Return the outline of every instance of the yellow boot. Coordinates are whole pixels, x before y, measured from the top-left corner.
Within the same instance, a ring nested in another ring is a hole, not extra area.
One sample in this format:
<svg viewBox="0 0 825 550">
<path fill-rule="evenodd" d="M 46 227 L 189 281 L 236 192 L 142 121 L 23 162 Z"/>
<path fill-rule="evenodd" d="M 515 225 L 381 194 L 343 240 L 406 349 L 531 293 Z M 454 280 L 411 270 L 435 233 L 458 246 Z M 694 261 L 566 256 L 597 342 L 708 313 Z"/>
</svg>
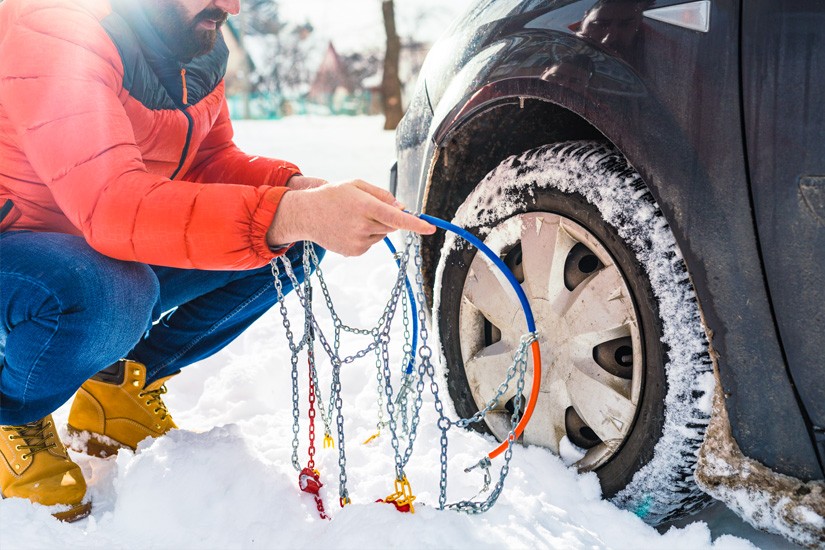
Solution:
<svg viewBox="0 0 825 550">
<path fill-rule="evenodd" d="M 146 386 L 146 367 L 139 362 L 123 359 L 86 381 L 78 391 L 73 402 L 68 419 L 68 429 L 72 438 L 69 444 L 74 450 L 96 456 L 104 457 L 116 454 L 119 448 L 126 447 L 134 450 L 139 442 L 148 437 L 158 437 L 177 427 L 160 396 L 167 391 L 164 384 L 171 376 L 157 380 Z"/>
<path fill-rule="evenodd" d="M 60 506 L 62 510 L 53 514 L 57 519 L 64 521 L 74 521 L 88 516 L 91 510 L 91 502 L 83 502 L 86 491 L 86 484 L 80 469 L 69 457 L 66 448 L 57 435 L 51 414 L 41 420 L 20 426 L 0 426 L 0 452 L 4 461 L 0 469 L 0 486 L 3 498 L 15 497 L 24 498 L 46 506 Z"/>
</svg>

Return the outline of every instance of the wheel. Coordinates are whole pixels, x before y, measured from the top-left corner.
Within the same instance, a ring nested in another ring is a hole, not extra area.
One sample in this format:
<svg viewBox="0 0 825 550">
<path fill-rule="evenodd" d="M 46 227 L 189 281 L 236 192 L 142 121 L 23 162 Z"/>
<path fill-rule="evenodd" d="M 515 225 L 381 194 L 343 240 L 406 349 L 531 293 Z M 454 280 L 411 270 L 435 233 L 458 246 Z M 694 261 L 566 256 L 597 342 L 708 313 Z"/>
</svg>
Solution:
<svg viewBox="0 0 825 550">
<path fill-rule="evenodd" d="M 582 471 L 596 471 L 605 496 L 655 525 L 700 508 L 706 499 L 692 480 L 697 454 L 709 419 L 714 383 L 707 339 L 691 282 L 673 236 L 651 194 L 621 154 L 610 146 L 594 142 L 570 142 L 541 147 L 504 161 L 481 182 L 460 207 L 453 222 L 481 237 L 510 267 L 528 297 L 536 320 L 543 359 L 541 389 L 534 413 L 521 438 L 525 444 L 545 446 Z M 450 234 L 441 252 L 434 285 L 434 320 L 447 367 L 447 385 L 458 415 L 469 418 L 495 396 L 527 326 L 515 295 L 499 282 L 494 268 L 462 240 Z M 504 440 L 509 432 L 516 384 L 511 387 L 477 428 Z"/>
</svg>

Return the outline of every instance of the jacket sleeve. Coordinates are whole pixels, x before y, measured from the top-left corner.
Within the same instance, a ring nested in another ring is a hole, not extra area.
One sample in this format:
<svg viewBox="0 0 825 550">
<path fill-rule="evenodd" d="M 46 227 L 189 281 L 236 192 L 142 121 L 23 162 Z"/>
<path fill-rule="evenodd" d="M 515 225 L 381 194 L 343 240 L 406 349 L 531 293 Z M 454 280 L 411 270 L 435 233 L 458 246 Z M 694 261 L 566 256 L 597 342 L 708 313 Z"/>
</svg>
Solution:
<svg viewBox="0 0 825 550">
<path fill-rule="evenodd" d="M 241 151 L 233 141 L 234 133 L 229 114 L 226 100 L 223 96 L 221 110 L 215 123 L 198 150 L 191 167 L 183 179 L 199 182 L 211 182 L 216 181 L 255 186 L 267 185 L 274 186 L 284 186 L 293 175 L 300 174 L 299 170 L 294 164 L 281 160 L 249 155 Z"/>
<path fill-rule="evenodd" d="M 265 234 L 286 188 L 178 181 L 147 173 L 123 104 L 129 93 L 123 87 L 123 68 L 117 50 L 93 14 L 68 2 L 57 6 L 35 1 L 6 31 L 0 43 L 0 105 L 8 115 L 14 136 L 39 179 L 48 186 L 59 207 L 95 250 L 118 259 L 182 268 L 236 270 L 262 267 L 275 255 L 266 244 Z"/>
</svg>

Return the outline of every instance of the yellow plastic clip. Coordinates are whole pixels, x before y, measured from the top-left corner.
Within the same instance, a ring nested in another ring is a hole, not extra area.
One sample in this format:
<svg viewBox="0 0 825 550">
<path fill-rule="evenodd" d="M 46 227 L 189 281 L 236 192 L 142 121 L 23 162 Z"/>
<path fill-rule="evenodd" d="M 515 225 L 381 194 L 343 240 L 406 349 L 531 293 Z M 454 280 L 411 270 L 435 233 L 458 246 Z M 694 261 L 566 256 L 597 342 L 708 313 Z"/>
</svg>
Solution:
<svg viewBox="0 0 825 550">
<path fill-rule="evenodd" d="M 408 504 L 410 513 L 414 513 L 414 507 L 412 503 L 416 500 L 416 497 L 412 495 L 411 486 L 405 475 L 402 479 L 395 479 L 395 492 L 384 499 L 385 502 L 395 504 L 397 508 L 402 509 L 400 508 Z"/>
<path fill-rule="evenodd" d="M 343 508 L 347 505 L 351 504 L 351 499 L 348 497 L 340 497 L 339 499 L 340 507 Z"/>
<path fill-rule="evenodd" d="M 326 434 L 324 435 L 323 444 L 323 448 L 335 448 L 335 443 L 333 438 L 330 434 Z"/>
<path fill-rule="evenodd" d="M 379 430 L 364 441 L 363 444 L 366 445 L 370 443 L 381 435 L 381 434 L 380 430 Z"/>
</svg>

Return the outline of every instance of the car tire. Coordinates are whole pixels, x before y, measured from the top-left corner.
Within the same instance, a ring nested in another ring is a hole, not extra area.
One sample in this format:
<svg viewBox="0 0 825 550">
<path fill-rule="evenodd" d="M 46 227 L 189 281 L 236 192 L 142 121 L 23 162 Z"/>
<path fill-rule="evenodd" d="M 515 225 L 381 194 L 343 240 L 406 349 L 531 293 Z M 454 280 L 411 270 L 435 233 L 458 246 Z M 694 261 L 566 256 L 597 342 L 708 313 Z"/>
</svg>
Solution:
<svg viewBox="0 0 825 550">
<path fill-rule="evenodd" d="M 529 298 L 536 317 L 543 358 L 542 388 L 534 415 L 521 438 L 525 443 L 546 446 L 583 471 L 595 470 L 605 497 L 655 525 L 700 509 L 707 499 L 692 480 L 698 453 L 710 417 L 714 380 L 708 342 L 691 280 L 670 228 L 641 177 L 612 145 L 596 142 L 568 142 L 544 146 L 505 160 L 479 183 L 455 214 L 453 222 L 483 239 L 513 270 Z M 516 302 L 497 281 L 493 268 L 463 240 L 449 234 L 442 249 L 434 282 L 434 322 L 447 368 L 447 385 L 458 415 L 467 419 L 494 397 L 526 326 Z M 476 428 L 505 439 L 514 401 L 509 392 Z"/>
</svg>

